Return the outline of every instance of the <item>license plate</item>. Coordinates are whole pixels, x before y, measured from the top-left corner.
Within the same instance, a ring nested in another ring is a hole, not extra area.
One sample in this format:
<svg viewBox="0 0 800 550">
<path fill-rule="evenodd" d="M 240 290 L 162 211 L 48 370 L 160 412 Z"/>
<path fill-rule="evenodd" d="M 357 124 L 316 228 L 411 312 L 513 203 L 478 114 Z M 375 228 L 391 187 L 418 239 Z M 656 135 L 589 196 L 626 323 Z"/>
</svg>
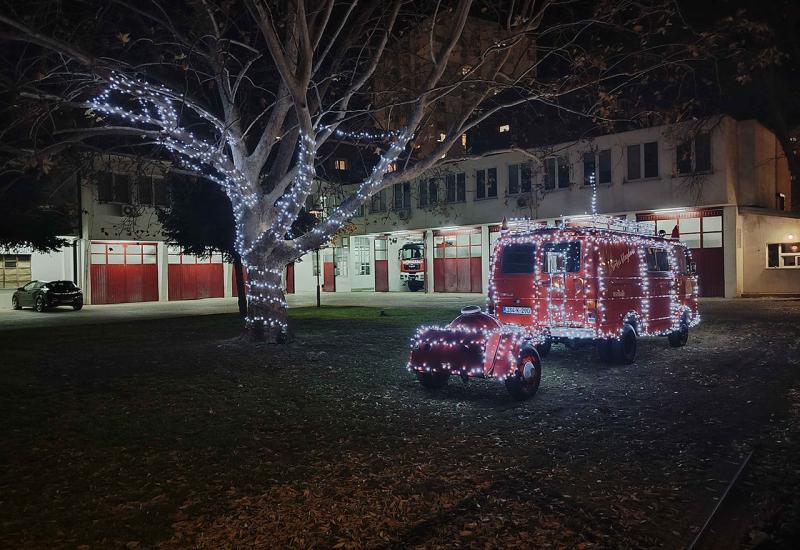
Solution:
<svg viewBox="0 0 800 550">
<path fill-rule="evenodd" d="M 529 315 L 532 313 L 532 309 L 530 307 L 510 306 L 503 306 L 501 311 L 505 314 Z"/>
</svg>

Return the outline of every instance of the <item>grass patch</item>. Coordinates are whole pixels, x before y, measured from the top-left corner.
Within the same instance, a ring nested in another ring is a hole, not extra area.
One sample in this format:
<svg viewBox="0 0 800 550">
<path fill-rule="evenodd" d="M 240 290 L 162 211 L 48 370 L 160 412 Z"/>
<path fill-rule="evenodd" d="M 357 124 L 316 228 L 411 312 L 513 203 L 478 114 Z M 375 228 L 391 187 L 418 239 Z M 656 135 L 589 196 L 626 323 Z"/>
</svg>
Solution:
<svg viewBox="0 0 800 550">
<path fill-rule="evenodd" d="M 235 314 L 116 324 L 0 332 L 0 433 L 4 434 L 0 480 L 0 547 L 150 546 L 179 547 L 356 547 L 455 546 L 530 547 L 546 545 L 641 547 L 685 544 L 726 481 L 729 465 L 772 417 L 785 413 L 775 398 L 797 377 L 782 349 L 795 344 L 792 334 L 775 333 L 776 324 L 789 325 L 786 311 L 770 304 L 761 318 L 745 322 L 711 311 L 686 348 L 671 350 L 662 339 L 643 342 L 639 362 L 629 368 L 596 364 L 590 350 L 556 349 L 546 361 L 541 391 L 528 403 L 513 402 L 499 382 L 451 380 L 445 391 L 425 393 L 405 369 L 409 338 L 420 323 L 447 323 L 458 313 L 456 308 L 394 309 L 324 307 L 293 309 L 290 314 L 297 341 L 285 346 L 245 346 L 235 340 L 242 324 Z M 770 342 L 758 372 L 741 369 L 741 339 Z"/>
</svg>

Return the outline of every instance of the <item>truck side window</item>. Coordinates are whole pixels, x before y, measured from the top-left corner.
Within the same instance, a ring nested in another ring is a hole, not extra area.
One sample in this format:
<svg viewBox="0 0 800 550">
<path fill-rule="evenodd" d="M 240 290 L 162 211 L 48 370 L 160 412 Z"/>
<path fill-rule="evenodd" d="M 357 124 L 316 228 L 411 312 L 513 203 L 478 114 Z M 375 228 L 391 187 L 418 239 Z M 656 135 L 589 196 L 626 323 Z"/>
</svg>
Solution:
<svg viewBox="0 0 800 550">
<path fill-rule="evenodd" d="M 669 271 L 670 269 L 668 254 L 665 249 L 653 248 L 648 247 L 646 250 L 646 258 L 648 271 L 654 272 Z"/>
<path fill-rule="evenodd" d="M 562 242 L 556 243 L 550 242 L 542 245 L 543 267 L 543 271 L 547 273 L 556 272 L 567 272 L 572 273 L 579 272 L 581 267 L 580 248 L 580 241 L 572 241 L 570 242 Z"/>
<path fill-rule="evenodd" d="M 518 244 L 511 244 L 503 247 L 501 257 L 501 270 L 503 274 L 529 274 L 534 272 L 535 258 L 535 245 L 531 243 L 520 243 Z"/>
</svg>

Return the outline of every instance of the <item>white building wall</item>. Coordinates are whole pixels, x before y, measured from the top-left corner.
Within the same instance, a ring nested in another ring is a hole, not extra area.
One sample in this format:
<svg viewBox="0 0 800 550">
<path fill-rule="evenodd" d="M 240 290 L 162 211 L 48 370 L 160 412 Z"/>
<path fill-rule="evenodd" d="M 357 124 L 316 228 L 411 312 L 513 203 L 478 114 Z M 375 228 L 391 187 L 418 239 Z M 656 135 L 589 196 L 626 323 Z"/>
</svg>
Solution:
<svg viewBox="0 0 800 550">
<path fill-rule="evenodd" d="M 800 242 L 800 215 L 787 216 L 761 213 L 748 209 L 742 209 L 739 214 L 742 220 L 743 270 L 742 296 L 761 295 L 778 295 L 783 294 L 800 295 L 800 268 L 792 269 L 784 269 L 767 268 L 767 243 Z"/>
</svg>

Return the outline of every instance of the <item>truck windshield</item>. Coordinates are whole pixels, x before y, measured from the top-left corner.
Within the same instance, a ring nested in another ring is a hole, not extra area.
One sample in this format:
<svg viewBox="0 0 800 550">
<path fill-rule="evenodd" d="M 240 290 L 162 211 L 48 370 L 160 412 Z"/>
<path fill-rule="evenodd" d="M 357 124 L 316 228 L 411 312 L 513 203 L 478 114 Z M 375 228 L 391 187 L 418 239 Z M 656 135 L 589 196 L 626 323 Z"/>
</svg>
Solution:
<svg viewBox="0 0 800 550">
<path fill-rule="evenodd" d="M 501 272 L 505 274 L 529 274 L 534 272 L 535 260 L 535 245 L 531 243 L 520 243 L 518 244 L 511 244 L 503 247 L 501 257 Z"/>
<path fill-rule="evenodd" d="M 580 271 L 580 241 L 572 241 L 570 242 L 550 242 L 542 245 L 543 267 L 544 272 L 549 273 L 564 273 L 562 272 L 574 273 Z"/>
<path fill-rule="evenodd" d="M 421 248 L 403 248 L 401 251 L 401 259 L 405 260 L 414 259 L 418 259 L 422 258 L 422 252 Z"/>
</svg>

